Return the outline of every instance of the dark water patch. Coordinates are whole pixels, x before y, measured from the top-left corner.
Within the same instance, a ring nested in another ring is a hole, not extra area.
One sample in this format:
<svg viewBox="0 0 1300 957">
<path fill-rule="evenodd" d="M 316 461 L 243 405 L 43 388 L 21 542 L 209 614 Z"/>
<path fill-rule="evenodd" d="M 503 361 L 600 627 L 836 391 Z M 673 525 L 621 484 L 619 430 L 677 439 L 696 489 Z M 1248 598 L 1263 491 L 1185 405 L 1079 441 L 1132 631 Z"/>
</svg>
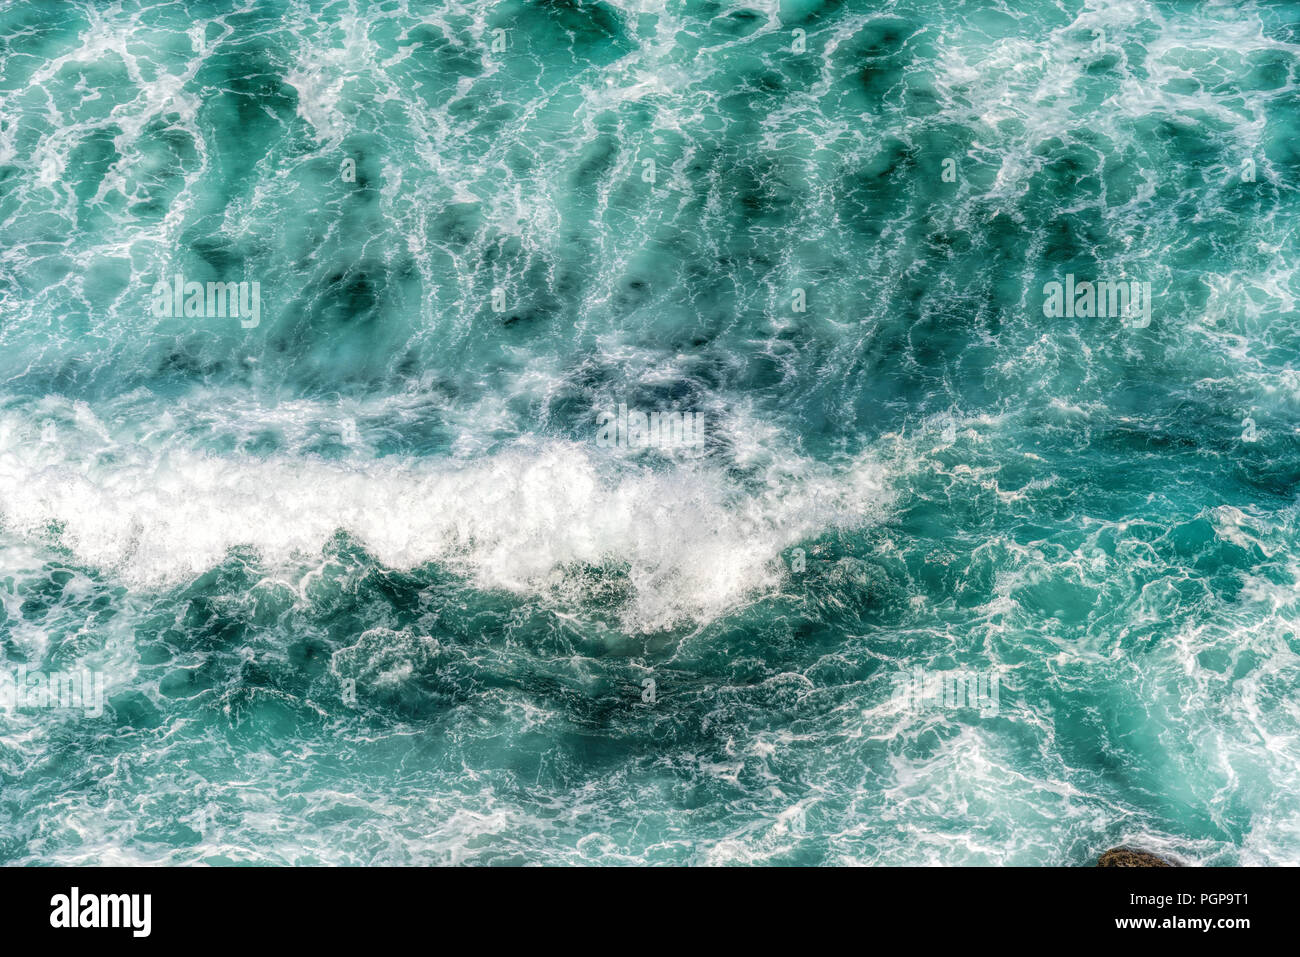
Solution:
<svg viewBox="0 0 1300 957">
<path fill-rule="evenodd" d="M 583 66 L 608 64 L 634 49 L 635 43 L 629 36 L 620 16 L 607 5 L 596 0 L 510 0 L 496 6 L 489 21 L 491 27 L 508 29 L 516 52 L 524 50 L 548 65 L 569 62 L 579 63 Z"/>
</svg>

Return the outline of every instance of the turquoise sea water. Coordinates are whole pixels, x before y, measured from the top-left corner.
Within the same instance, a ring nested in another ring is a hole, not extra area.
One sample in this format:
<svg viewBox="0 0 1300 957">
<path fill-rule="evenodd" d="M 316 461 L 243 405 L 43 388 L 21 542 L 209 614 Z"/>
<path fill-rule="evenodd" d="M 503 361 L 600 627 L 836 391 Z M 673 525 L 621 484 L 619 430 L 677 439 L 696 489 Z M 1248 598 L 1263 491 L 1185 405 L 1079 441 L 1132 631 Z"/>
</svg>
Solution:
<svg viewBox="0 0 1300 957">
<path fill-rule="evenodd" d="M 1300 315 L 1300 3 L 560 0 L 346 2 L 0 2 L 0 673 L 91 670 L 104 679 L 105 710 L 16 706 L 0 713 L 0 863 L 477 863 L 1085 864 L 1120 842 L 1207 864 L 1300 864 Z M 1151 283 L 1150 317 L 1044 315 L 1044 285 L 1068 278 Z M 702 447 L 632 451 L 600 441 L 597 417 L 618 408 L 698 414 Z M 153 286 L 183 281 L 259 283 L 256 325 L 227 316 L 159 316 Z M 996 680 L 997 707 L 915 705 L 895 692 L 915 670 Z"/>
</svg>

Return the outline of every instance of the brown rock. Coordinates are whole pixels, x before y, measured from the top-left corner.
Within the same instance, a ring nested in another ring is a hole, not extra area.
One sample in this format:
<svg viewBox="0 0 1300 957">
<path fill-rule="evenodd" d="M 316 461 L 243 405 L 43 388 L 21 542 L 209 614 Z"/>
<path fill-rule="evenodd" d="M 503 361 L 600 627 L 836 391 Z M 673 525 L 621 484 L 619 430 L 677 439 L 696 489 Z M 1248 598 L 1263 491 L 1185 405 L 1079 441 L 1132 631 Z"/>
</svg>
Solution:
<svg viewBox="0 0 1300 957">
<path fill-rule="evenodd" d="M 1121 847 L 1108 850 L 1098 860 L 1097 866 L 1102 867 L 1170 867 L 1175 865 L 1151 853 Z"/>
</svg>

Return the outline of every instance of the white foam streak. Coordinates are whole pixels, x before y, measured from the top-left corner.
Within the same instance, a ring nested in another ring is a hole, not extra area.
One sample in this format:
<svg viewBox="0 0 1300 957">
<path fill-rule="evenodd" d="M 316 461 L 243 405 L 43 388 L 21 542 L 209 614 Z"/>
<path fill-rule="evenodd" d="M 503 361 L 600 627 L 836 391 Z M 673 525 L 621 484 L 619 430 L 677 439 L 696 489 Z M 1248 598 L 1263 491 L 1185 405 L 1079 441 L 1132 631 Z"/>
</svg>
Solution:
<svg viewBox="0 0 1300 957">
<path fill-rule="evenodd" d="M 633 596 L 623 613 L 627 627 L 642 631 L 715 618 L 750 595 L 777 587 L 782 577 L 779 552 L 829 528 L 874 520 L 887 501 L 880 468 L 865 459 L 838 473 L 799 460 L 771 470 L 764 488 L 740 491 L 715 467 L 694 461 L 664 471 L 613 463 L 590 447 L 568 442 L 527 443 L 471 464 L 373 460 L 341 462 L 287 456 L 270 460 L 131 447 L 99 462 L 94 455 L 64 456 L 63 445 L 31 443 L 9 422 L 0 423 L 0 518 L 8 532 L 69 547 L 81 563 L 117 574 L 132 584 L 159 588 L 182 583 L 221 563 L 232 548 L 249 547 L 273 567 L 319 560 L 322 549 L 340 529 L 354 536 L 384 565 L 405 570 L 436 561 L 466 576 L 477 587 L 575 600 L 593 566 L 626 574 Z"/>
</svg>

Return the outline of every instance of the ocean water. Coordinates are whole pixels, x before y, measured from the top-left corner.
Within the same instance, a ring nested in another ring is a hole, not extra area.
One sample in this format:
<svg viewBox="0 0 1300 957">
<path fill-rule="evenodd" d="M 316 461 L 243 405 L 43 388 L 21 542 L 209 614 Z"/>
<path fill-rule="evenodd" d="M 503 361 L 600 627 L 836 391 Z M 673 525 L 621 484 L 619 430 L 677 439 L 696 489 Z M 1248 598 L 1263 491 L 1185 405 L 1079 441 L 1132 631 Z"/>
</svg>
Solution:
<svg viewBox="0 0 1300 957">
<path fill-rule="evenodd" d="M 0 665 L 1 864 L 1085 864 L 1122 842 L 1199 864 L 1300 864 L 1300 314 L 1300 2 L 636 0 L 0 3 Z M 1137 282 L 1146 310 L 1045 309 L 1052 283 Z M 175 280 L 241 284 L 254 314 L 175 309 Z M 637 412 L 693 416 L 701 441 L 634 448 Z M 103 699 L 41 697 L 41 682 L 76 673 Z M 920 692 L 945 676 L 968 678 L 967 695 Z"/>
</svg>

